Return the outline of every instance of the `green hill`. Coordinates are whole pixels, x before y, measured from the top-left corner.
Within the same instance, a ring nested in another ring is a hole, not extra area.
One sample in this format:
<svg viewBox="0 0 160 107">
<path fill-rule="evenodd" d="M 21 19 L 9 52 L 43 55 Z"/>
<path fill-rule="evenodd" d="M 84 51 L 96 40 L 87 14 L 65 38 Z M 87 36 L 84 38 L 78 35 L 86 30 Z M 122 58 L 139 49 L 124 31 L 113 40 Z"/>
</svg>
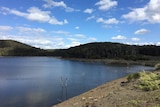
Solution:
<svg viewBox="0 0 160 107">
<path fill-rule="evenodd" d="M 29 45 L 24 44 L 17 41 L 9 40 L 0 40 L 0 56 L 40 56 L 45 54 L 45 51 L 44 50 L 29 46 Z"/>
<path fill-rule="evenodd" d="M 0 40 L 0 56 L 58 56 L 66 58 L 76 58 L 95 59 L 102 59 L 106 58 L 115 59 L 119 59 L 138 60 L 147 60 L 148 58 L 148 56 L 155 56 L 159 58 L 160 56 L 160 46 L 150 45 L 139 46 L 135 45 L 128 45 L 119 43 L 105 42 L 97 42 L 85 44 L 78 46 L 73 47 L 66 49 L 49 50 L 45 50 L 37 48 L 21 43 L 17 41 L 9 40 Z"/>
<path fill-rule="evenodd" d="M 145 60 L 149 58 L 146 56 L 160 56 L 160 46 L 150 45 L 139 46 L 135 45 L 129 45 L 117 43 L 107 42 L 96 42 L 94 43 L 90 43 L 74 47 L 67 49 L 56 50 L 54 53 L 55 57 L 57 55 L 67 58 L 80 58 L 95 59 L 112 58 L 117 59 L 121 59 L 138 60 Z"/>
</svg>

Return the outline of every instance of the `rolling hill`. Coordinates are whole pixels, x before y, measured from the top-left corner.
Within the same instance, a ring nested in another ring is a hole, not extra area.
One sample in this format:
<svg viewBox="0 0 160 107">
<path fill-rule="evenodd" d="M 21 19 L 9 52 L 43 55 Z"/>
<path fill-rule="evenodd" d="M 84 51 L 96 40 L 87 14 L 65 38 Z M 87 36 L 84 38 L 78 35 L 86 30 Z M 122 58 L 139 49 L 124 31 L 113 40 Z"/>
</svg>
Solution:
<svg viewBox="0 0 160 107">
<path fill-rule="evenodd" d="M 45 52 L 47 51 L 37 48 L 21 43 L 17 41 L 9 40 L 0 40 L 0 56 L 40 56 L 45 55 Z"/>
<path fill-rule="evenodd" d="M 139 46 L 137 45 L 128 45 L 119 43 L 105 42 L 93 42 L 95 43 L 91 43 L 85 44 L 67 49 L 56 50 L 54 53 L 54 55 L 61 56 L 67 58 L 80 58 L 95 59 L 112 58 L 117 59 L 121 59 L 138 60 L 145 60 L 149 58 L 146 56 L 156 56 L 156 57 L 160 56 L 160 46 L 150 45 Z"/>
<path fill-rule="evenodd" d="M 97 42 L 89 43 L 78 46 L 73 47 L 66 49 L 59 49 L 53 50 L 55 49 L 49 50 L 45 50 L 33 47 L 26 44 L 21 43 L 17 41 L 9 40 L 0 40 L 0 56 L 56 56 L 66 58 L 75 58 L 94 59 L 103 59 L 107 58 L 114 59 L 118 59 L 137 60 L 147 60 L 148 58 L 148 56 L 159 58 L 160 56 L 160 46 L 150 45 L 139 46 L 137 45 L 128 45 L 119 43 L 105 42 Z"/>
</svg>

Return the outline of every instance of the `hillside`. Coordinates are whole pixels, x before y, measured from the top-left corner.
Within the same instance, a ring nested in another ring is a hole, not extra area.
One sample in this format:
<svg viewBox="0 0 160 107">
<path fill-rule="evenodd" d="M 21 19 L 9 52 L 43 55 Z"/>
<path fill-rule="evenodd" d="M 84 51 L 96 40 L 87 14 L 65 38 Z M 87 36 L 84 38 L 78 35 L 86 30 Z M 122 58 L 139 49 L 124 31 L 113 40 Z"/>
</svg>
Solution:
<svg viewBox="0 0 160 107">
<path fill-rule="evenodd" d="M 129 45 L 117 43 L 107 42 L 97 42 L 93 43 L 90 43 L 74 47 L 68 48 L 70 49 L 65 49 L 57 50 L 52 54 L 56 56 L 61 56 L 65 58 L 80 58 L 95 59 L 112 58 L 117 59 L 121 59 L 138 60 L 147 60 L 148 58 L 148 56 L 154 56 L 159 57 L 160 55 L 160 46 L 150 45 L 139 46 L 135 45 Z"/>
<path fill-rule="evenodd" d="M 0 40 L 0 56 L 36 56 L 45 55 L 45 51 L 44 50 L 33 47 L 30 46 L 16 41 L 10 40 Z"/>
<path fill-rule="evenodd" d="M 160 46 L 150 45 L 139 46 L 135 45 L 128 45 L 119 43 L 105 42 L 97 42 L 85 44 L 78 46 L 73 47 L 66 49 L 61 49 L 53 50 L 55 49 L 45 50 L 37 48 L 21 43 L 17 41 L 9 40 L 0 40 L 0 56 L 59 56 L 65 58 L 74 58 L 93 59 L 107 59 L 105 58 L 112 59 L 116 59 L 135 60 L 147 60 L 151 57 L 155 57 L 159 59 L 160 55 Z"/>
</svg>

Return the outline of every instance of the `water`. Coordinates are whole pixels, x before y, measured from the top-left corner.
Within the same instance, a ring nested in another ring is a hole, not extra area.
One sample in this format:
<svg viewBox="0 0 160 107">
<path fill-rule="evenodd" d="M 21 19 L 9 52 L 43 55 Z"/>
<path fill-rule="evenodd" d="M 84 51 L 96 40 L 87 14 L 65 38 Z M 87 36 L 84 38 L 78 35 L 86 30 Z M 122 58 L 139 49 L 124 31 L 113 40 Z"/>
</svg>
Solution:
<svg viewBox="0 0 160 107">
<path fill-rule="evenodd" d="M 128 72 L 131 73 L 139 71 L 143 69 L 152 69 L 151 67 L 147 67 L 141 66 L 136 65 L 128 67 L 124 66 L 117 66 L 105 65 L 98 63 L 94 63 L 80 62 L 60 59 L 49 57 L 1 57 L 0 60 L 0 107 L 49 107 L 52 105 L 59 103 L 60 100 L 64 100 L 66 99 L 80 94 L 106 82 L 122 77 L 128 74 Z M 62 85 L 64 90 L 62 92 Z M 66 88 L 63 86 L 68 86 Z"/>
</svg>

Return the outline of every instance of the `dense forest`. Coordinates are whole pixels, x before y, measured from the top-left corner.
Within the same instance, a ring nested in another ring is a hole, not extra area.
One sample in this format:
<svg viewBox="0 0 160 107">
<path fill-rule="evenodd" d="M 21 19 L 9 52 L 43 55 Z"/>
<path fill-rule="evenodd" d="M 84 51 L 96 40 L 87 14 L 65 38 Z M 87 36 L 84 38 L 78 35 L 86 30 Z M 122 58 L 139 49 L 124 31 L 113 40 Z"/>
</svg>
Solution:
<svg viewBox="0 0 160 107">
<path fill-rule="evenodd" d="M 148 56 L 160 56 L 160 46 L 150 45 L 139 46 L 137 45 L 129 45 L 117 43 L 107 42 L 97 42 L 85 44 L 78 46 L 73 47 L 66 49 L 49 50 L 45 50 L 33 47 L 16 41 L 10 40 L 0 40 L 0 56 L 55 56 L 67 58 L 77 58 L 96 59 L 101 59 L 105 58 L 116 59 L 138 60 L 147 60 L 148 58 Z"/>
<path fill-rule="evenodd" d="M 52 54 L 56 56 L 61 56 L 67 58 L 83 58 L 94 59 L 111 58 L 123 59 L 140 60 L 146 60 L 147 58 L 147 56 L 160 56 L 160 46 L 150 45 L 139 46 L 135 45 L 129 45 L 117 43 L 105 42 L 96 42 L 94 43 L 90 43 L 74 47 L 68 48 L 70 49 L 65 49 L 57 50 Z"/>
</svg>

